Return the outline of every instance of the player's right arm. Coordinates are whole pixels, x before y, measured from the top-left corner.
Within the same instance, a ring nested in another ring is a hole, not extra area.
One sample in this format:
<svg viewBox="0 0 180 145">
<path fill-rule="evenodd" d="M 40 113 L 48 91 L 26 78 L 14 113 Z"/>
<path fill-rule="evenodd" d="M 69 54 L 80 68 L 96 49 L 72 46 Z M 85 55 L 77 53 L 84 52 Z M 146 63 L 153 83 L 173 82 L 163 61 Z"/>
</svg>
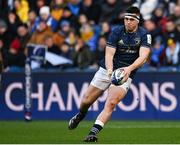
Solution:
<svg viewBox="0 0 180 145">
<path fill-rule="evenodd" d="M 111 76 L 113 71 L 113 59 L 116 49 L 112 47 L 108 46 L 106 46 L 105 61 L 106 68 L 109 76 Z"/>
<path fill-rule="evenodd" d="M 116 51 L 117 41 L 118 41 L 119 29 L 117 26 L 112 32 L 109 37 L 107 43 L 105 55 L 105 65 L 109 76 L 111 77 L 111 75 L 113 71 L 113 58 Z"/>
</svg>

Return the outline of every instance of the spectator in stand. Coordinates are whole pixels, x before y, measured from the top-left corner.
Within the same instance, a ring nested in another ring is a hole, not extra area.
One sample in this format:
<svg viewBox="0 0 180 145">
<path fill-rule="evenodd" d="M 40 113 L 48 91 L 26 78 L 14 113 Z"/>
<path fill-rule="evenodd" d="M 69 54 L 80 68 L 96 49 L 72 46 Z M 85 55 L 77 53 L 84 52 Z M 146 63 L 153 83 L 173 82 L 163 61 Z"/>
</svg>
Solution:
<svg viewBox="0 0 180 145">
<path fill-rule="evenodd" d="M 57 21 L 58 21 L 62 18 L 63 14 L 64 8 L 66 5 L 65 0 L 52 0 L 50 7 L 51 11 L 51 16 Z"/>
<path fill-rule="evenodd" d="M 35 23 L 37 16 L 35 11 L 34 10 L 30 10 L 28 13 L 28 22 L 27 23 L 29 32 L 31 33 L 33 28 L 35 28 Z"/>
<path fill-rule="evenodd" d="M 80 14 L 82 14 L 86 15 L 87 19 L 89 20 L 91 24 L 98 24 L 100 15 L 99 15 L 101 12 L 101 8 L 99 4 L 95 3 L 95 1 L 91 0 L 83 0 L 80 6 Z"/>
<path fill-rule="evenodd" d="M 46 37 L 46 36 L 50 36 L 53 37 L 53 33 L 54 34 L 52 30 L 51 31 L 51 27 L 50 27 L 45 23 L 47 22 L 41 21 L 38 27 L 37 26 L 37 30 L 33 33 L 31 38 L 29 42 L 29 43 L 38 44 L 44 45 L 44 41 Z"/>
<path fill-rule="evenodd" d="M 173 14 L 175 18 L 176 19 L 180 18 L 180 5 L 176 5 L 173 10 Z"/>
<path fill-rule="evenodd" d="M 121 0 L 121 6 L 120 10 L 124 13 L 126 9 L 130 6 L 134 4 L 135 0 Z"/>
<path fill-rule="evenodd" d="M 24 53 L 25 53 L 25 49 L 27 44 L 29 41 L 31 36 L 28 30 L 28 28 L 27 24 L 20 24 L 17 29 L 17 35 L 16 39 L 19 40 L 20 44 L 21 44 L 21 48 L 20 51 Z"/>
<path fill-rule="evenodd" d="M 166 43 L 170 37 L 173 38 L 175 38 L 177 33 L 176 32 L 176 25 L 174 19 L 170 17 L 167 22 L 166 25 L 166 30 L 165 37 Z"/>
<path fill-rule="evenodd" d="M 35 11 L 36 13 L 37 14 L 38 14 L 41 7 L 46 5 L 46 1 L 48 0 L 28 0 L 30 8 L 30 9 Z"/>
<path fill-rule="evenodd" d="M 4 63 L 5 71 L 22 71 L 23 67 L 24 69 L 25 61 L 25 56 L 23 52 L 21 50 L 20 52 L 21 46 L 20 41 L 17 39 L 15 39 L 11 42 L 9 50 L 6 50 L 4 54 Z"/>
<path fill-rule="evenodd" d="M 139 5 L 140 9 L 143 19 L 147 20 L 152 18 L 152 14 L 155 9 L 156 8 L 158 4 L 158 0 L 144 0 L 140 2 L 143 2 Z"/>
<path fill-rule="evenodd" d="M 164 13 L 165 6 L 162 4 L 161 4 L 157 6 L 153 13 L 152 20 L 155 22 L 156 26 L 161 27 L 161 30 L 164 34 L 166 30 L 165 26 L 166 28 L 167 16 L 166 15 L 168 14 Z"/>
<path fill-rule="evenodd" d="M 13 37 L 15 38 L 17 34 L 17 28 L 20 23 L 21 23 L 18 16 L 12 11 L 11 10 L 8 14 L 7 24 L 8 26 L 8 30 Z"/>
<path fill-rule="evenodd" d="M 93 66 L 94 68 L 98 68 L 98 64 L 100 61 L 105 55 L 105 50 L 107 39 L 103 34 L 102 37 L 101 35 L 98 41 L 97 49 L 96 50 L 93 54 L 93 59 L 94 57 L 93 61 L 94 59 Z"/>
<path fill-rule="evenodd" d="M 112 22 L 112 25 L 123 25 L 124 21 L 124 15 L 125 11 L 129 6 L 133 5 L 134 1 L 135 0 L 121 0 L 119 6 L 119 10 L 116 17 L 115 18 Z"/>
<path fill-rule="evenodd" d="M 61 53 L 61 51 L 59 47 L 54 44 L 52 36 L 47 35 L 45 38 L 45 44 L 47 47 L 49 52 L 56 53 L 54 54 L 60 55 Z"/>
<path fill-rule="evenodd" d="M 62 43 L 64 43 L 66 38 L 67 38 L 69 34 L 71 31 L 70 22 L 66 20 L 62 21 L 61 20 L 59 31 L 54 34 L 53 38 L 54 44 L 58 46 L 60 48 Z"/>
<path fill-rule="evenodd" d="M 61 19 L 60 22 L 60 24 L 62 20 L 63 22 L 65 20 L 70 22 L 70 26 L 74 29 L 78 31 L 78 24 L 77 17 L 73 14 L 69 8 L 69 7 L 66 6 L 63 11 L 63 14 Z"/>
<path fill-rule="evenodd" d="M 164 54 L 165 46 L 163 42 L 161 37 L 156 37 L 153 42 L 152 47 L 151 55 L 150 60 L 150 65 L 154 67 L 158 67 L 162 66 L 164 59 Z"/>
<path fill-rule="evenodd" d="M 13 41 L 12 40 L 12 44 L 9 49 L 5 51 L 5 54 L 6 58 L 5 58 L 6 60 L 9 55 L 10 57 L 15 59 L 15 58 L 19 56 L 20 57 L 21 57 L 19 61 L 22 60 L 22 61 L 24 60 L 24 56 L 27 52 L 25 50 L 27 44 L 30 38 L 30 34 L 29 34 L 27 25 L 25 24 L 19 24 L 19 26 L 17 28 L 17 34 Z M 14 59 L 11 59 L 7 61 L 9 62 L 7 63 L 12 62 L 10 61 Z"/>
<path fill-rule="evenodd" d="M 107 22 L 102 22 L 100 25 L 101 29 L 100 34 L 101 36 L 105 36 L 106 38 L 107 39 L 111 31 L 111 27 L 109 23 Z"/>
<path fill-rule="evenodd" d="M 62 56 L 68 59 L 71 59 L 71 52 L 72 52 L 69 45 L 68 44 L 64 42 L 61 46 L 61 48 L 60 48 L 53 43 L 53 41 L 52 37 L 48 36 L 45 38 L 45 44 L 48 48 L 48 51 L 52 53 L 56 54 L 60 56 Z M 47 62 L 46 67 L 58 67 L 56 66 L 51 65 L 53 64 L 48 63 Z M 63 69 L 65 67 L 64 65 Z"/>
<path fill-rule="evenodd" d="M 76 45 L 75 46 L 74 51 L 72 53 L 72 58 L 74 65 L 74 67 L 77 67 L 81 69 L 87 68 L 91 65 L 93 60 L 92 59 L 92 54 L 90 50 L 88 44 L 87 46 L 81 38 L 79 38 Z"/>
<path fill-rule="evenodd" d="M 12 36 L 10 32 L 8 31 L 8 27 L 6 22 L 2 19 L 0 19 L 0 49 L 2 53 L 4 59 L 4 51 L 9 49 L 9 45 L 14 38 L 16 36 Z"/>
<path fill-rule="evenodd" d="M 3 71 L 3 65 L 4 61 L 3 63 L 3 57 L 2 53 L 5 46 L 4 47 L 4 43 L 3 36 L 7 28 L 7 26 L 5 22 L 1 19 L 0 20 L 0 83 L 1 81 L 1 74 Z"/>
<path fill-rule="evenodd" d="M 22 23 L 26 23 L 28 21 L 28 17 L 29 5 L 27 0 L 14 0 L 14 7 L 17 15 Z"/>
<path fill-rule="evenodd" d="M 52 31 L 54 31 L 54 33 L 57 29 L 58 24 L 56 20 L 52 18 L 51 14 L 50 13 L 50 8 L 48 6 L 44 6 L 42 7 L 41 8 L 39 14 L 41 16 L 37 17 L 37 18 L 35 22 L 35 24 L 33 28 L 32 27 L 32 32 L 34 32 L 37 28 L 38 27 L 39 27 L 40 22 L 45 21 L 43 22 L 47 22 L 46 23 L 50 28 L 51 26 Z"/>
<path fill-rule="evenodd" d="M 61 46 L 60 51 L 61 49 L 61 55 L 60 53 L 61 56 L 66 58 L 67 59 L 68 59 L 73 62 L 72 57 L 72 52 L 73 52 L 71 47 L 68 43 L 64 42 Z M 59 67 L 64 68 L 68 68 L 73 66 L 69 64 L 68 64 L 64 64 Z"/>
<path fill-rule="evenodd" d="M 121 1 L 117 0 L 106 0 L 104 1 L 106 2 L 102 3 L 101 7 L 100 20 L 98 21 L 102 22 L 106 21 L 110 23 L 112 23 L 119 13 L 120 9 L 120 6 L 119 8 Z"/>
<path fill-rule="evenodd" d="M 119 12 L 117 16 L 111 23 L 112 26 L 123 25 L 124 21 L 123 17 L 124 19 L 124 13 L 123 12 Z"/>
<path fill-rule="evenodd" d="M 40 9 L 44 6 L 46 5 L 46 4 L 45 0 L 36 0 L 35 3 L 35 7 L 31 9 L 34 9 L 37 15 L 38 14 L 39 14 Z"/>
<path fill-rule="evenodd" d="M 144 27 L 148 30 L 152 37 L 153 42 L 155 38 L 156 40 L 156 37 L 161 37 L 162 41 L 164 39 L 163 36 L 162 30 L 161 26 L 157 26 L 155 22 L 154 23 L 153 19 L 148 19 L 150 20 L 145 20 L 144 23 Z"/>
<path fill-rule="evenodd" d="M 65 42 L 61 45 L 60 51 L 61 49 L 61 54 L 60 55 L 68 59 L 72 59 L 72 50 L 69 44 Z"/>
<path fill-rule="evenodd" d="M 169 38 L 167 42 L 166 54 L 165 65 L 168 66 L 180 66 L 180 43 L 175 40 L 177 39 L 173 38 Z"/>
<path fill-rule="evenodd" d="M 65 42 L 67 43 L 72 47 L 74 47 L 77 41 L 77 36 L 75 32 L 76 31 L 71 31 L 67 37 L 66 36 Z"/>
<path fill-rule="evenodd" d="M 73 15 L 78 16 L 79 14 L 80 8 L 81 0 L 69 0 L 69 2 L 67 6 L 68 6 L 71 11 Z"/>
<path fill-rule="evenodd" d="M 82 14 L 80 14 L 78 18 L 78 28 L 77 32 L 79 32 L 80 29 L 83 25 L 88 23 L 88 19 L 87 19 L 86 15 Z"/>
<path fill-rule="evenodd" d="M 6 18 L 8 13 L 8 11 L 12 10 L 13 8 L 13 4 L 10 5 L 12 5 L 10 9 L 10 7 L 8 3 L 9 3 L 8 0 L 0 0 L 0 18 Z"/>
<path fill-rule="evenodd" d="M 90 49 L 92 52 L 96 51 L 97 45 L 98 37 L 94 30 L 93 26 L 92 26 L 88 23 L 85 24 L 84 23 L 80 29 L 80 35 L 82 39 L 90 48 Z"/>
</svg>

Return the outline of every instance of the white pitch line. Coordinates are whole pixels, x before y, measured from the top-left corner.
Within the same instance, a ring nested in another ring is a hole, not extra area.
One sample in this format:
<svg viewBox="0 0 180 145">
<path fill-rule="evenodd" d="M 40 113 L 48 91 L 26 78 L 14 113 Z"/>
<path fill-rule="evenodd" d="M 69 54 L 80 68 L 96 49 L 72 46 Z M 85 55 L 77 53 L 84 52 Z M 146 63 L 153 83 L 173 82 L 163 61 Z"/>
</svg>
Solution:
<svg viewBox="0 0 180 145">
<path fill-rule="evenodd" d="M 151 125 L 121 125 L 123 126 L 119 125 L 106 125 L 105 128 L 122 129 L 121 128 L 123 129 L 124 127 L 125 129 L 128 128 L 180 128 L 180 125 L 161 125 L 153 124 Z M 81 125 L 81 127 L 87 127 L 89 126 L 84 125 Z"/>
<path fill-rule="evenodd" d="M 124 125 L 120 126 L 112 125 L 107 125 L 106 128 L 115 128 L 113 129 L 118 128 L 180 128 L 180 125 Z"/>
</svg>

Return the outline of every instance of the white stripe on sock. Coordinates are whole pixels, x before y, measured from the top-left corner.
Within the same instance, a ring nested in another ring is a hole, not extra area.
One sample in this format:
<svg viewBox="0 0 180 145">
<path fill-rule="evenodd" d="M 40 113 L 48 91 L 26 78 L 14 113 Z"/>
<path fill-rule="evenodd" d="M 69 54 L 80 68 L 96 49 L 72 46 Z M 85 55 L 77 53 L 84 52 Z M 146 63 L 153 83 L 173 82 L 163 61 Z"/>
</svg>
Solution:
<svg viewBox="0 0 180 145">
<path fill-rule="evenodd" d="M 96 128 L 94 127 L 90 130 L 96 134 L 100 133 L 98 132 L 100 131 Z"/>
<path fill-rule="evenodd" d="M 96 124 L 100 125 L 102 128 L 104 125 L 104 123 L 102 121 L 98 120 L 96 120 L 95 123 Z"/>
</svg>

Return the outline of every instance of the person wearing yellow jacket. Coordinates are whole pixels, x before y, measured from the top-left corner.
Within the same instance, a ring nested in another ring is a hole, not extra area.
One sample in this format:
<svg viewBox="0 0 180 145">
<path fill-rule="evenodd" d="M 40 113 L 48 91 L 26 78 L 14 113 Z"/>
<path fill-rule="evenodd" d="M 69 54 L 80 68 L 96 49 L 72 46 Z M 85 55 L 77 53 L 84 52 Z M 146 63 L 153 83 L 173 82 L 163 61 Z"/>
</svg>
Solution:
<svg viewBox="0 0 180 145">
<path fill-rule="evenodd" d="M 21 22 L 26 23 L 28 20 L 28 14 L 29 8 L 29 4 L 27 0 L 15 0 L 14 2 L 14 6 L 16 13 L 21 21 Z"/>
</svg>

